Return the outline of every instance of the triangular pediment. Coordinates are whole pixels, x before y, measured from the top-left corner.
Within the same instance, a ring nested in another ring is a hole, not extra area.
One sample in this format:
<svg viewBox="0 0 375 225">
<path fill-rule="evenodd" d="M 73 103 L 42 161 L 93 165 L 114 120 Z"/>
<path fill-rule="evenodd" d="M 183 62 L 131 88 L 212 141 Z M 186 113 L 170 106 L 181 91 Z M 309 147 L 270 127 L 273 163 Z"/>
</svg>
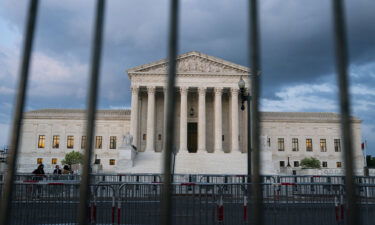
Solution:
<svg viewBox="0 0 375 225">
<path fill-rule="evenodd" d="M 219 58 L 200 53 L 200 52 L 193 51 L 177 56 L 177 73 L 181 74 L 190 73 L 195 74 L 193 73 L 216 74 L 246 74 L 250 71 L 248 68 Z M 128 70 L 129 75 L 138 73 L 145 74 L 143 73 L 152 74 L 166 74 L 168 66 L 168 61 L 165 59 L 152 63 L 139 66 L 133 68 Z"/>
</svg>

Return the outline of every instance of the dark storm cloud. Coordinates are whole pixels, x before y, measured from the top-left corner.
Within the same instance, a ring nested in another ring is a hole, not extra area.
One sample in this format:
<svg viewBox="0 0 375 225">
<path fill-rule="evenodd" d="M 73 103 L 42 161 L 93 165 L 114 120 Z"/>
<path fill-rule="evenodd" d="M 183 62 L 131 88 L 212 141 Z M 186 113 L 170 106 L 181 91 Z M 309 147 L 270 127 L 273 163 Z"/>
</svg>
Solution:
<svg viewBox="0 0 375 225">
<path fill-rule="evenodd" d="M 272 87 L 272 89 L 292 83 L 296 83 L 318 81 L 323 76 L 331 75 L 334 71 L 333 25 L 332 20 L 331 1 L 277 1 L 272 8 L 265 9 L 266 13 L 262 15 L 262 33 L 263 59 L 264 83 L 266 90 Z M 375 38 L 375 28 L 374 24 L 375 18 L 375 14 L 371 12 L 375 9 L 375 1 L 361 0 L 359 1 L 347 1 L 347 9 L 348 32 L 350 59 L 352 63 L 363 64 L 374 62 Z M 265 93 L 268 97 L 272 97 L 272 93 Z M 272 12 L 277 14 L 272 16 Z"/>
<path fill-rule="evenodd" d="M 260 5 L 260 17 L 262 61 L 262 92 L 265 108 L 274 109 L 276 105 L 287 111 L 336 111 L 330 105 L 337 103 L 337 92 L 335 91 L 333 33 L 331 1 L 323 0 L 261 0 Z M 81 108 L 85 106 L 86 83 L 88 74 L 94 5 L 95 1 L 52 0 L 41 2 L 36 36 L 32 75 L 33 79 L 28 104 L 28 108 L 59 107 Z M 125 72 L 129 68 L 166 57 L 169 0 L 140 0 L 112 0 L 107 2 L 103 58 L 101 71 L 100 108 L 121 107 L 130 107 L 129 81 Z M 248 66 L 247 32 L 247 1 L 213 0 L 181 0 L 180 53 L 195 50 L 243 65 Z M 363 85 L 361 89 L 368 90 L 375 85 L 375 23 L 375 0 L 346 0 L 346 8 L 352 80 L 354 85 Z M 4 20 L 19 33 L 23 32 L 27 1 L 3 0 L 0 4 L 0 20 Z M 375 125 L 370 116 L 375 109 L 369 102 L 375 102 L 373 94 L 353 94 L 353 101 L 358 101 L 355 112 L 365 119 L 368 132 L 374 134 Z M 1 82 L 9 87 L 14 87 L 14 79 L 5 79 L 4 76 L 15 77 L 14 65 L 9 69 L 9 60 L 20 55 L 5 54 L 0 48 L 0 65 L 8 71 L 0 73 Z M 10 103 L 13 99 L 7 95 L 1 94 L 1 100 Z M 315 92 L 303 92 L 311 86 Z M 15 48 L 8 50 L 19 52 L 19 44 Z M 300 103 L 299 107 L 293 107 L 293 101 Z"/>
<path fill-rule="evenodd" d="M 333 44 L 331 6 L 329 1 L 322 0 L 316 1 L 297 1 L 293 0 L 277 1 L 261 1 L 261 19 L 263 68 L 265 85 L 275 87 L 295 82 L 311 81 L 333 72 Z M 116 63 L 124 69 L 154 60 L 165 57 L 168 5 L 166 0 L 157 2 L 153 1 L 141 1 L 109 1 L 107 9 L 105 43 L 105 60 L 111 60 L 112 64 Z M 246 1 L 239 1 L 234 4 L 230 1 L 191 1 L 181 1 L 181 33 L 180 48 L 181 52 L 196 50 L 215 55 L 244 65 L 248 63 L 246 46 L 247 34 L 247 8 Z M 67 1 L 63 4 L 58 1 L 44 1 L 41 5 L 38 27 L 36 48 L 47 52 L 54 57 L 74 56 L 82 62 L 87 63 L 89 56 L 94 5 L 92 1 Z M 347 1 L 347 16 L 350 44 L 351 62 L 364 64 L 374 59 L 375 26 L 371 26 L 375 20 L 375 15 L 372 11 L 375 7 L 375 2 L 370 0 L 361 0 L 357 1 Z M 7 2 L 11 13 L 2 12 L 6 17 L 11 19 L 22 28 L 24 22 L 21 16 L 25 9 L 24 4 L 15 5 Z"/>
</svg>

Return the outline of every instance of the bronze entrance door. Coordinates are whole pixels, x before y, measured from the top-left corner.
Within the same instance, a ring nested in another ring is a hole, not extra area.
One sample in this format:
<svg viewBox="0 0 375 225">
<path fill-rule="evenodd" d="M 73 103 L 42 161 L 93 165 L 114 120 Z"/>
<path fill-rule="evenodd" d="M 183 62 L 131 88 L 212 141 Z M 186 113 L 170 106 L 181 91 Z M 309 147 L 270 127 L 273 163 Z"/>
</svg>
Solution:
<svg viewBox="0 0 375 225">
<path fill-rule="evenodd" d="M 197 152 L 197 123 L 188 123 L 188 144 L 188 150 L 190 153 L 194 153 Z"/>
</svg>

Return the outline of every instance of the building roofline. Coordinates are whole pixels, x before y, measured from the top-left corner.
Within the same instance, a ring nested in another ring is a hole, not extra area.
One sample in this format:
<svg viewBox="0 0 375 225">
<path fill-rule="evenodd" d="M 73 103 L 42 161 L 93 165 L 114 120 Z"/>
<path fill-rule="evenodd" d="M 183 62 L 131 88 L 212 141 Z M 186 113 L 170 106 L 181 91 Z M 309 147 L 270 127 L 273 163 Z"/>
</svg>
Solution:
<svg viewBox="0 0 375 225">
<path fill-rule="evenodd" d="M 328 112 L 261 112 L 261 120 L 264 122 L 336 122 L 340 122 L 340 114 L 336 113 Z M 25 112 L 24 117 L 26 119 L 86 119 L 85 114 L 86 110 L 80 109 L 42 109 Z M 97 111 L 97 119 L 119 120 L 130 119 L 131 111 L 130 109 L 101 109 Z M 352 122 L 356 123 L 360 123 L 363 121 L 356 117 L 352 117 Z"/>
<path fill-rule="evenodd" d="M 54 108 L 52 109 L 42 109 L 29 111 L 24 113 L 24 119 L 71 119 L 86 120 L 86 110 L 80 109 L 60 109 Z M 131 110 L 129 109 L 98 109 L 96 116 L 97 119 L 119 120 L 130 119 Z"/>
<path fill-rule="evenodd" d="M 213 61 L 214 62 L 226 65 L 235 69 L 243 72 L 243 74 L 247 74 L 252 71 L 247 67 L 234 63 L 231 62 L 218 57 L 212 56 L 196 51 L 191 51 L 179 55 L 177 56 L 177 60 L 192 56 L 196 56 Z M 131 74 L 135 74 L 142 73 L 141 70 L 144 70 L 150 68 L 159 66 L 168 63 L 168 59 L 162 59 L 153 62 L 137 66 L 126 70 L 126 74 L 127 73 L 130 79 L 131 75 Z M 178 71 L 176 73 L 180 74 Z"/>
</svg>

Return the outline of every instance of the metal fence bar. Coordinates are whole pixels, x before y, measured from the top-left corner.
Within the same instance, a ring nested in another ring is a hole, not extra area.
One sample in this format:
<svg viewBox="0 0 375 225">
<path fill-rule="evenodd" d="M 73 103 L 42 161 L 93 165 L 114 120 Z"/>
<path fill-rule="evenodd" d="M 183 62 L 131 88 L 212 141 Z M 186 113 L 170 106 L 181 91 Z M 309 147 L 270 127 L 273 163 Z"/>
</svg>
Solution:
<svg viewBox="0 0 375 225">
<path fill-rule="evenodd" d="M 248 183 L 251 183 L 252 163 L 251 165 L 252 156 L 251 158 L 252 146 L 251 139 L 252 135 L 251 128 L 251 117 L 252 119 L 251 112 L 251 100 L 252 96 L 250 94 L 250 89 L 252 88 L 249 88 L 248 100 L 246 101 L 247 113 L 247 153 L 247 175 Z"/>
<path fill-rule="evenodd" d="M 355 224 L 359 224 L 360 220 L 359 216 L 358 207 L 356 204 L 355 187 L 353 176 L 354 165 L 353 160 L 353 152 L 351 124 L 350 100 L 348 88 L 349 83 L 347 71 L 348 65 L 348 57 L 345 25 L 344 10 L 344 2 L 341 0 L 333 0 L 334 31 L 335 43 L 337 77 L 339 88 L 340 107 L 341 115 L 341 126 L 343 138 L 344 157 L 345 165 L 346 191 L 348 207 L 348 211 L 347 224 L 353 225 Z"/>
<path fill-rule="evenodd" d="M 260 76 L 258 76 L 260 69 L 260 56 L 258 18 L 258 7 L 257 0 L 250 0 L 249 9 L 249 29 L 250 33 L 249 38 L 250 58 L 250 64 L 252 68 L 252 72 L 248 74 L 251 82 L 251 93 L 252 99 L 251 110 L 252 108 L 251 117 L 252 117 L 251 124 L 251 130 L 252 136 L 251 140 L 253 147 L 253 152 L 252 163 L 253 167 L 252 184 L 252 188 L 251 193 L 253 201 L 253 207 L 254 224 L 259 225 L 263 224 L 263 217 L 262 194 L 260 172 L 261 168 L 260 159 L 260 147 L 259 143 L 260 133 L 260 119 L 259 106 L 260 84 Z"/>
<path fill-rule="evenodd" d="M 87 120 L 86 131 L 87 143 L 84 155 L 84 161 L 82 169 L 82 173 L 80 189 L 80 196 L 78 220 L 79 224 L 83 225 L 88 223 L 87 219 L 89 194 L 90 176 L 89 174 L 90 172 L 93 147 L 93 138 L 95 131 L 95 118 L 97 102 L 99 74 L 100 70 L 100 66 L 102 45 L 103 28 L 104 20 L 105 0 L 98 0 L 96 8 L 96 14 L 94 30 L 94 37 L 92 45 L 92 53 L 90 74 L 89 81 L 90 84 L 88 92 L 88 101 Z"/>
<path fill-rule="evenodd" d="M 179 0 L 171 0 L 170 3 L 169 34 L 168 51 L 168 69 L 167 92 L 167 108 L 166 135 L 165 139 L 166 141 L 166 146 L 164 154 L 163 163 L 164 184 L 163 186 L 161 199 L 162 203 L 161 214 L 161 224 L 166 225 L 172 224 L 172 204 L 171 181 L 172 159 L 172 153 L 174 146 L 174 129 L 175 107 L 175 88 L 176 66 L 176 61 L 178 49 L 178 26 Z"/>
<path fill-rule="evenodd" d="M 15 173 L 16 173 L 16 167 L 19 145 L 20 133 L 23 113 L 24 109 L 26 92 L 28 80 L 29 72 L 30 60 L 32 51 L 34 34 L 36 24 L 36 20 L 38 9 L 38 0 L 32 0 L 30 3 L 26 20 L 27 20 L 27 24 L 25 32 L 24 46 L 21 64 L 21 68 L 19 77 L 18 90 L 14 111 L 13 126 L 12 124 L 11 137 L 9 147 L 10 153 L 8 159 L 8 172 L 5 181 L 5 185 L 2 194 L 1 208 L 0 215 L 0 224 L 8 224 L 10 216 Z"/>
</svg>

